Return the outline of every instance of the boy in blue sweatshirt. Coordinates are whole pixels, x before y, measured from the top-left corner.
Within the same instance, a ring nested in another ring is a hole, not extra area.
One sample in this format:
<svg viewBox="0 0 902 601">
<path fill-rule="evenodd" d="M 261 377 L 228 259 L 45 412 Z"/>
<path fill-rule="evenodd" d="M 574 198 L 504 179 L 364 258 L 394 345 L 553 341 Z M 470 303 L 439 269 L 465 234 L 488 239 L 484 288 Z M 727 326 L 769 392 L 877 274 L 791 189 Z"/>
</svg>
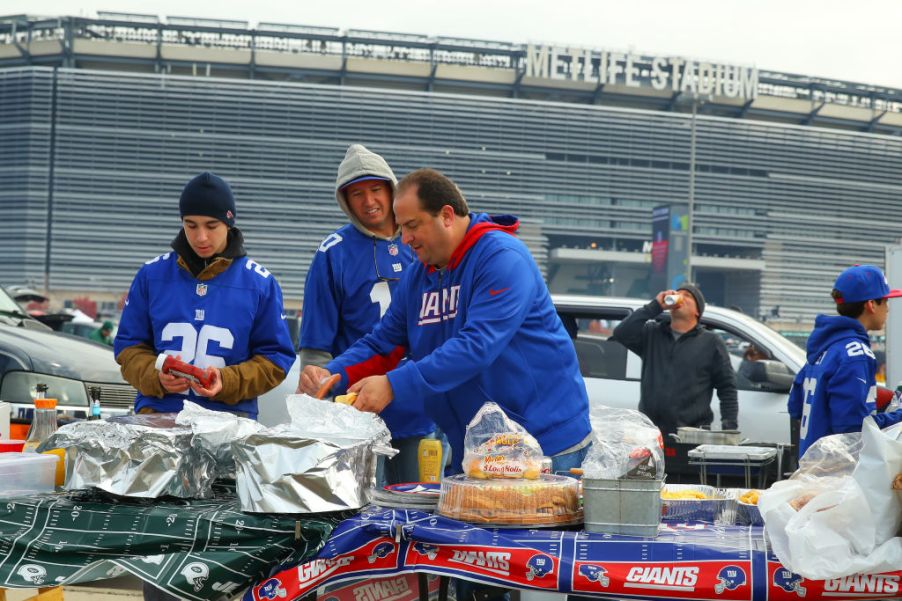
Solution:
<svg viewBox="0 0 902 601">
<path fill-rule="evenodd" d="M 373 331 L 323 367 L 305 366 L 300 383 L 304 392 L 315 392 L 323 378 L 333 373 L 342 375 L 340 386 L 359 394 L 354 404 L 359 410 L 379 412 L 392 401 L 409 407 L 418 402 L 446 434 L 452 447 L 452 471 L 460 472 L 466 426 L 484 402 L 493 401 L 536 438 L 557 471 L 580 465 L 590 442 L 588 399 L 573 345 L 557 314 L 541 274 L 527 247 L 513 235 L 519 224 L 514 217 L 470 213 L 462 194 L 451 180 L 433 169 L 419 169 L 398 183 L 393 209 L 405 243 L 416 253 L 419 261 L 403 271 L 386 314 Z M 383 361 L 398 345 L 409 349 L 409 361 L 383 375 L 374 375 Z"/>
<path fill-rule="evenodd" d="M 807 345 L 808 362 L 797 375 L 790 393 L 788 407 L 791 418 L 800 421 L 799 458 L 817 439 L 831 434 L 860 431 L 864 418 L 872 414 L 881 429 L 902 421 L 902 410 L 889 413 L 876 413 L 876 357 L 871 349 L 867 331 L 882 330 L 888 316 L 888 299 L 902 296 L 902 290 L 891 290 L 883 273 L 879 268 L 871 265 L 857 265 L 844 270 L 836 280 L 832 294 L 839 316 L 818 315 Z"/>
</svg>

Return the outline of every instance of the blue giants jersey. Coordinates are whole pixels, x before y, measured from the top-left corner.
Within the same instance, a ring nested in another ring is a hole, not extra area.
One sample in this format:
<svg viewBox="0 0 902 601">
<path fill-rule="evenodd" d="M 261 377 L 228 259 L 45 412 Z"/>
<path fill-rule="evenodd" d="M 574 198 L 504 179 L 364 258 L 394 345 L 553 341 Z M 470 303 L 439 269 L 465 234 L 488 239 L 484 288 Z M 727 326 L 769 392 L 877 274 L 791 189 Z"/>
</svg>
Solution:
<svg viewBox="0 0 902 601">
<path fill-rule="evenodd" d="M 867 333 L 858 320 L 842 316 L 818 315 L 807 345 L 808 362 L 796 376 L 789 396 L 788 409 L 791 417 L 801 420 L 799 457 L 818 439 L 828 435 L 861 430 L 863 420 L 876 409 L 876 359 L 871 349 Z M 875 417 L 880 427 L 888 426 L 886 413 Z"/>
<path fill-rule="evenodd" d="M 209 280 L 201 281 L 179 266 L 176 253 L 170 252 L 149 261 L 139 270 L 130 288 L 114 345 L 116 355 L 126 348 L 140 344 L 148 345 L 158 353 L 180 355 L 182 360 L 203 368 L 211 366 L 220 368 L 241 363 L 256 355 L 264 357 L 288 373 L 296 357 L 284 316 L 281 290 L 273 275 L 256 262 L 246 257 L 236 258 L 226 271 Z M 190 390 L 185 394 L 168 394 L 162 398 L 144 396 L 139 392 L 135 402 L 136 412 L 145 407 L 161 412 L 180 411 L 185 398 L 210 409 L 244 412 L 255 418 L 257 414 L 256 397 L 231 405 L 197 396 Z"/>
<path fill-rule="evenodd" d="M 409 268 L 414 256 L 409 247 L 397 241 L 390 242 L 365 235 L 350 223 L 326 237 L 315 254 L 306 278 L 300 341 L 300 348 L 326 351 L 336 358 L 356 341 L 372 331 L 389 307 L 393 293 L 403 272 Z M 380 415 L 386 423 L 395 439 L 424 435 L 434 430 L 433 424 L 420 410 L 405 408 L 402 403 L 391 403 Z"/>
</svg>

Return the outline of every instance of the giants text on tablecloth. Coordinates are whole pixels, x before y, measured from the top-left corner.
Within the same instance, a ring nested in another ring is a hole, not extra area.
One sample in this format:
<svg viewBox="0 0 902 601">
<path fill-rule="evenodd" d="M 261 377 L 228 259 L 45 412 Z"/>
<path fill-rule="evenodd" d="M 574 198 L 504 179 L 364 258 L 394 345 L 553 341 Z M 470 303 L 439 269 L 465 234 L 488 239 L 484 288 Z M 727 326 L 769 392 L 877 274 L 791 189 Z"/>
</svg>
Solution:
<svg viewBox="0 0 902 601">
<path fill-rule="evenodd" d="M 452 557 L 449 562 L 473 566 L 482 568 L 486 571 L 505 576 L 510 576 L 510 562 L 511 554 L 506 552 L 474 551 L 455 549 Z"/>
</svg>

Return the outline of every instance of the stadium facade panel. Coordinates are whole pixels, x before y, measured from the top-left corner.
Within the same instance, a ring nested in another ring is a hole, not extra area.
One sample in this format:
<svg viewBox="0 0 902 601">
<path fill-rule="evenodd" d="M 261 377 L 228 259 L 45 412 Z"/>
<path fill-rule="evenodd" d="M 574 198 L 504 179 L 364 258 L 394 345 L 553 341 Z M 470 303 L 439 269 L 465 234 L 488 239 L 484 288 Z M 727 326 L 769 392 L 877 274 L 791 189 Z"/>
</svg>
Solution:
<svg viewBox="0 0 902 601">
<path fill-rule="evenodd" d="M 852 263 L 884 261 L 884 245 L 898 239 L 902 218 L 902 137 L 877 133 L 703 114 L 540 100 L 468 94 L 401 90 L 370 87 L 131 72 L 116 69 L 92 70 L 81 67 L 10 67 L 0 70 L 0 124 L 5 130 L 0 186 L 4 211 L 0 234 L 6 259 L 0 267 L 0 281 L 6 284 L 29 282 L 56 292 L 124 292 L 140 263 L 163 252 L 178 229 L 177 198 L 182 185 L 197 172 L 208 168 L 231 180 L 238 199 L 238 223 L 246 233 L 250 254 L 276 274 L 292 307 L 300 303 L 306 269 L 320 241 L 344 220 L 334 201 L 334 173 L 348 143 L 361 142 L 385 156 L 399 175 L 428 164 L 455 177 L 475 210 L 515 213 L 528 223 L 526 239 L 542 265 L 553 291 L 645 295 L 652 208 L 665 203 L 687 204 L 692 134 L 695 129 L 694 258 L 696 277 L 716 303 L 741 306 L 746 312 L 807 320 L 830 307 L 827 293 L 838 270 Z"/>
</svg>

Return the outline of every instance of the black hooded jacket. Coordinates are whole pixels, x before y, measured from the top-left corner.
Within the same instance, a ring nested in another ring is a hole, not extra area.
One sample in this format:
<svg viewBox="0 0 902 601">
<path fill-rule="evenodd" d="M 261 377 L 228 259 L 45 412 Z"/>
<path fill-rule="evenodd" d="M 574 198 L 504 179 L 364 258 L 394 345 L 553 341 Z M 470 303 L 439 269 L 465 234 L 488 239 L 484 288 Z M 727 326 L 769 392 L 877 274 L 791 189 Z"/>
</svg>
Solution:
<svg viewBox="0 0 902 601">
<path fill-rule="evenodd" d="M 736 379 L 725 344 L 718 336 L 699 325 L 675 340 L 669 324 L 653 320 L 663 312 L 657 301 L 653 300 L 620 323 L 611 336 L 642 358 L 641 391 L 639 410 L 648 416 L 664 434 L 673 433 L 681 426 L 701 427 L 710 425 L 714 419 L 711 404 L 713 390 L 718 389 L 723 429 L 736 429 L 738 413 Z"/>
</svg>

